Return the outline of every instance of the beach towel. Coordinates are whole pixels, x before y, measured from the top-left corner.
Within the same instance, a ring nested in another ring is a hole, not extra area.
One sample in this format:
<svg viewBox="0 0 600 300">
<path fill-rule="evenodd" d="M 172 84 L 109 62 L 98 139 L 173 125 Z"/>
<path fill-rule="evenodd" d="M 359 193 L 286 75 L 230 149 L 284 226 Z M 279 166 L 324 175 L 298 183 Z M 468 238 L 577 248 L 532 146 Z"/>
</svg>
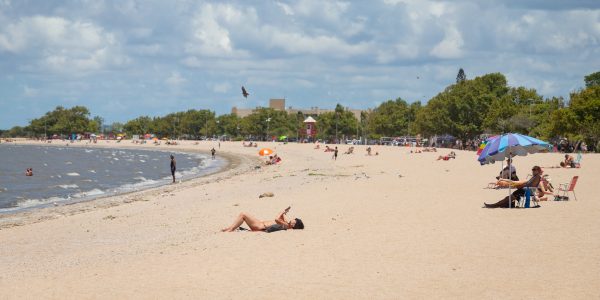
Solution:
<svg viewBox="0 0 600 300">
<path fill-rule="evenodd" d="M 268 227 L 264 230 L 265 232 L 269 233 L 282 230 L 286 230 L 286 229 L 283 225 L 279 224 L 275 224 Z"/>
</svg>

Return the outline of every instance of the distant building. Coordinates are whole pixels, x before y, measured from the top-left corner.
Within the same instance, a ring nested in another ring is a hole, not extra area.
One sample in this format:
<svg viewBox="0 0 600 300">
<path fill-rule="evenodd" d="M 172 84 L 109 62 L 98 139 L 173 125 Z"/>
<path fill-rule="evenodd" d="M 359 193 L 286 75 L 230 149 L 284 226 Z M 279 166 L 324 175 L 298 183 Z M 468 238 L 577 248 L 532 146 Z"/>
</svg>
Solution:
<svg viewBox="0 0 600 300">
<path fill-rule="evenodd" d="M 269 107 L 277 111 L 285 111 L 289 114 L 296 114 L 299 112 L 307 116 L 318 116 L 321 114 L 329 112 L 334 112 L 334 109 L 324 109 L 317 107 L 312 107 L 308 109 L 296 108 L 291 107 L 285 108 L 285 99 L 269 99 Z M 248 116 L 261 107 L 257 107 L 253 109 L 249 109 L 233 107 L 231 113 L 236 115 L 242 118 Z M 360 116 L 362 111 L 368 111 L 366 110 L 345 108 L 349 111 L 353 113 L 357 120 L 360 120 Z"/>
<path fill-rule="evenodd" d="M 275 110 L 281 111 L 285 110 L 285 99 L 270 99 L 269 102 L 269 107 Z"/>
<path fill-rule="evenodd" d="M 303 121 L 304 126 L 299 131 L 299 136 L 303 139 L 308 139 L 311 141 L 313 141 L 317 135 L 316 120 L 310 116 Z"/>
</svg>

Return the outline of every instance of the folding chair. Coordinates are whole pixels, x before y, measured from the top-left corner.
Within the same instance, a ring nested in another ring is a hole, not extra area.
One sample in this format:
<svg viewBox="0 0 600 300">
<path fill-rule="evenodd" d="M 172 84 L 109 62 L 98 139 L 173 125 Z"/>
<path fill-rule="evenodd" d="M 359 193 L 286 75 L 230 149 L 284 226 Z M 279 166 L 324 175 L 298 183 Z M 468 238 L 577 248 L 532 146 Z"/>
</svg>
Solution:
<svg viewBox="0 0 600 300">
<path fill-rule="evenodd" d="M 523 208 L 526 208 L 539 207 L 539 200 L 536 193 L 537 191 L 537 187 L 524 187 L 525 193 L 526 191 L 524 198 L 523 196 L 519 202 L 519 206 Z M 533 205 L 530 204 L 533 203 Z"/>
<path fill-rule="evenodd" d="M 574 176 L 571 181 L 570 183 L 559 184 L 559 196 L 561 192 L 563 193 L 562 197 L 567 197 L 568 199 L 568 193 L 571 192 L 573 193 L 575 200 L 577 200 L 574 190 L 577 182 L 578 180 L 578 176 Z"/>
</svg>

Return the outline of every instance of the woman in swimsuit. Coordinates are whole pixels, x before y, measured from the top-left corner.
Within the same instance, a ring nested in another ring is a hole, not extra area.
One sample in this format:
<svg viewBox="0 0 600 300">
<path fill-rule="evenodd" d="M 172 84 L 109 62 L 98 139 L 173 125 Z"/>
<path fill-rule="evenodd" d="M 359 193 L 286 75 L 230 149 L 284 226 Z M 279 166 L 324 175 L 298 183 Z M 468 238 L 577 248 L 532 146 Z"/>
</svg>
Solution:
<svg viewBox="0 0 600 300">
<path fill-rule="evenodd" d="M 285 229 L 304 229 L 304 225 L 301 219 L 298 218 L 288 221 L 285 219 L 285 215 L 290 211 L 290 207 L 288 207 L 278 215 L 278 217 L 274 220 L 262 221 L 244 212 L 240 213 L 238 217 L 234 220 L 233 224 L 229 227 L 222 229 L 223 232 L 231 232 L 237 229 L 245 222 L 249 226 L 251 231 L 264 231 L 270 226 L 278 224 L 282 226 Z"/>
</svg>

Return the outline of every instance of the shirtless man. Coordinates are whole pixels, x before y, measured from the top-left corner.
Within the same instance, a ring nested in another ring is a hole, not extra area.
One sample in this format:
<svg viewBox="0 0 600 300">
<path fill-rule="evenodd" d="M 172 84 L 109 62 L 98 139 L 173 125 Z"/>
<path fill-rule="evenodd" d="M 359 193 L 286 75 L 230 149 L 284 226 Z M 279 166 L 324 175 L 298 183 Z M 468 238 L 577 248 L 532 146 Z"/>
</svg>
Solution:
<svg viewBox="0 0 600 300">
<path fill-rule="evenodd" d="M 240 213 L 238 217 L 234 220 L 233 224 L 229 227 L 222 229 L 223 232 L 231 232 L 237 230 L 244 222 L 249 226 L 251 231 L 264 231 L 270 226 L 277 224 L 282 225 L 286 229 L 304 229 L 304 225 L 302 221 L 298 218 L 288 221 L 285 218 L 285 216 L 289 211 L 291 207 L 288 207 L 278 215 L 278 216 L 275 220 L 262 221 L 246 213 Z"/>
</svg>

